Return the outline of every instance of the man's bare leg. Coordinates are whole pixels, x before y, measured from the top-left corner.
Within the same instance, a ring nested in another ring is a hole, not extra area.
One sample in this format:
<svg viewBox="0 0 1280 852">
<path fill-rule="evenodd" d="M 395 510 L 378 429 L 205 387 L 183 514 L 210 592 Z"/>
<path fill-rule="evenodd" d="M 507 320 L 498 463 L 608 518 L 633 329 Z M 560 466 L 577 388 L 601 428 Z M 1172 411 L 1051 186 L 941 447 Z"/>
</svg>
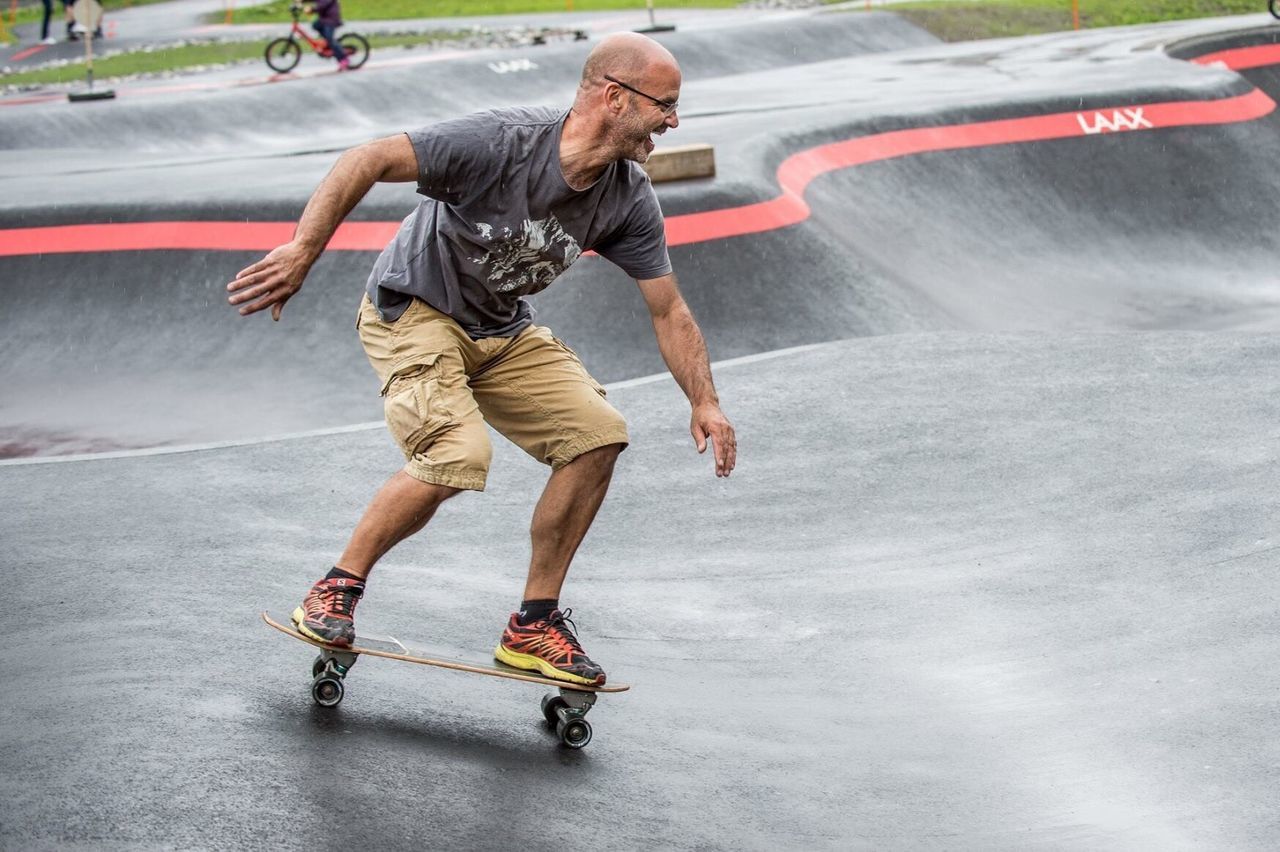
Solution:
<svg viewBox="0 0 1280 852">
<path fill-rule="evenodd" d="M 496 660 L 517 668 L 541 672 L 545 676 L 586 685 L 602 686 L 606 681 L 604 670 L 586 655 L 576 637 L 561 619 L 552 619 L 569 565 L 600 507 L 607 492 L 621 444 L 613 444 L 588 452 L 553 473 L 535 510 L 531 527 L 532 555 L 522 610 L 511 617 L 495 652 Z"/>
<path fill-rule="evenodd" d="M 346 549 L 335 566 L 356 577 L 366 578 L 376 562 L 397 544 L 421 530 L 426 525 L 443 502 L 458 493 L 460 489 L 419 481 L 401 470 L 388 480 L 374 497 L 354 531 Z"/>
<path fill-rule="evenodd" d="M 338 646 L 350 646 L 355 639 L 354 610 L 364 591 L 364 580 L 378 560 L 398 543 L 422 529 L 432 517 L 440 504 L 457 493 L 459 489 L 422 482 L 401 471 L 386 482 L 374 497 L 357 526 L 343 555 L 332 571 L 313 586 L 301 605 L 294 611 L 292 619 L 298 630 L 312 639 Z"/>
<path fill-rule="evenodd" d="M 623 447 L 619 443 L 589 451 L 552 474 L 535 509 L 531 526 L 532 555 L 524 596 L 525 600 L 558 599 L 569 565 L 592 523 L 608 490 L 616 460 Z"/>
</svg>

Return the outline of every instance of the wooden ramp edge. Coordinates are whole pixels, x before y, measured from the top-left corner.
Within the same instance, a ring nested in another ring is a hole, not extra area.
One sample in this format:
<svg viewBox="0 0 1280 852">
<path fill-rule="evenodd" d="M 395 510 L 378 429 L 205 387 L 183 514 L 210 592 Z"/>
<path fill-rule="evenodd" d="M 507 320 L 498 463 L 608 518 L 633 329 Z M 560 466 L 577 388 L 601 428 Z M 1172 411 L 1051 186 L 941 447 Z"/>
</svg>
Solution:
<svg viewBox="0 0 1280 852">
<path fill-rule="evenodd" d="M 715 177 L 716 170 L 713 145 L 705 144 L 691 144 L 663 148 L 653 151 L 643 167 L 653 183 L 702 178 Z"/>
</svg>

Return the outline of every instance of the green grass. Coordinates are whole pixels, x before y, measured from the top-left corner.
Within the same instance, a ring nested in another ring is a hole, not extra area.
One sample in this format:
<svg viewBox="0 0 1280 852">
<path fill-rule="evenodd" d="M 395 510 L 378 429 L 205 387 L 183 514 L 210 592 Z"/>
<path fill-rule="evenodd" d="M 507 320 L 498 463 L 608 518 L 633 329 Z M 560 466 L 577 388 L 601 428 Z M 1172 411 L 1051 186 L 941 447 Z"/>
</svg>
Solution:
<svg viewBox="0 0 1280 852">
<path fill-rule="evenodd" d="M 1038 34 L 1072 29 L 1072 0 L 987 0 L 983 2 L 937 2 L 931 1 L 891 6 L 889 9 L 946 41 L 959 41 Z M 1078 0 L 1081 28 L 1098 28 L 1175 20 L 1266 12 L 1266 4 L 1261 0 Z"/>
<path fill-rule="evenodd" d="M 94 60 L 94 77 L 100 80 L 200 66 L 252 61 L 262 62 L 265 70 L 264 51 L 269 39 L 255 41 L 199 44 L 149 51 L 135 51 Z M 69 83 L 83 81 L 86 76 L 85 64 L 81 61 L 71 64 L 0 75 L 0 86 Z M 421 45 L 461 37 L 459 32 L 441 30 L 418 34 L 368 36 L 372 50 Z M 303 64 L 311 57 L 315 62 L 313 53 L 304 46 Z"/>
<path fill-rule="evenodd" d="M 390 20 L 466 16 L 481 16 L 541 12 L 612 10 L 641 10 L 645 8 L 644 0 L 341 0 L 343 20 Z M 233 23 L 285 22 L 290 20 L 289 0 L 273 0 L 263 5 L 235 9 Z M 655 0 L 655 8 L 659 13 L 664 8 L 690 7 L 703 8 L 727 8 L 736 6 L 740 0 Z M 226 17 L 221 12 L 208 16 L 210 22 L 222 22 Z"/>
</svg>

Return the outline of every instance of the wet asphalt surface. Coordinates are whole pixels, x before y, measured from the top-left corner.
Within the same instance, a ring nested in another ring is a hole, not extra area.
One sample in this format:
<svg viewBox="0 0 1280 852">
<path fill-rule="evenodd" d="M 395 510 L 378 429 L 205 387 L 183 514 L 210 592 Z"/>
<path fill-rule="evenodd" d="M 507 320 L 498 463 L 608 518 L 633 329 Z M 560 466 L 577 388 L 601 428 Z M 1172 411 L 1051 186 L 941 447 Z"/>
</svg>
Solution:
<svg viewBox="0 0 1280 852">
<path fill-rule="evenodd" d="M 399 465 L 350 325 L 370 253 L 330 253 L 279 325 L 231 318 L 219 290 L 249 252 L 125 252 L 0 258 L 0 428 L 44 457 L 0 465 L 0 564 L 14 603 L 0 628 L 10 656 L 0 715 L 0 848 L 370 848 L 1271 849 L 1277 836 L 1276 595 L 1277 313 L 1275 114 L 1252 121 L 919 154 L 833 171 L 808 186 L 809 219 L 788 229 L 676 247 L 672 259 L 718 361 L 717 385 L 740 436 L 740 468 L 725 482 L 691 449 L 684 398 L 661 370 L 635 287 L 598 261 L 583 261 L 539 300 L 540 319 L 576 346 L 630 422 L 633 442 L 565 589 L 588 650 L 632 691 L 600 698 L 589 747 L 567 752 L 541 724 L 537 687 L 371 659 L 358 662 L 338 709 L 315 708 L 308 693 L 311 650 L 268 631 L 256 613 L 290 608 L 339 551 L 371 492 Z M 715 142 L 719 177 L 658 190 L 668 216 L 764 201 L 776 195 L 775 168 L 791 153 L 868 134 L 1133 103 L 1216 100 L 1280 86 L 1269 66 L 1235 73 L 1170 59 L 1163 45 L 1204 34 L 1192 55 L 1271 40 L 1262 17 L 1228 21 L 948 47 L 882 14 L 744 24 L 668 37 L 687 67 L 690 113 L 673 142 Z M 416 95 L 413 67 L 249 90 L 119 100 L 116 112 L 77 113 L 54 103 L 8 109 L 0 228 L 118 220 L 288 219 L 344 144 L 483 104 L 566 97 L 586 44 L 541 53 L 538 73 L 493 86 L 486 54 L 432 65 L 446 84 Z M 461 497 L 381 564 L 359 611 L 361 629 L 480 654 L 492 646 L 522 584 L 529 515 L 546 472 L 499 439 L 489 491 Z M 280 126 L 234 122 L 235 111 L 287 111 L 287 88 L 344 111 L 343 127 L 291 113 Z M 121 156 L 62 175 L 40 150 L 87 151 L 80 128 L 88 119 Z M 60 461 L 48 454 L 220 441 L 234 447 Z M 356 216 L 397 220 L 412 192 L 381 187 Z M 260 438 L 328 426 L 352 430 L 277 441 Z"/>
</svg>

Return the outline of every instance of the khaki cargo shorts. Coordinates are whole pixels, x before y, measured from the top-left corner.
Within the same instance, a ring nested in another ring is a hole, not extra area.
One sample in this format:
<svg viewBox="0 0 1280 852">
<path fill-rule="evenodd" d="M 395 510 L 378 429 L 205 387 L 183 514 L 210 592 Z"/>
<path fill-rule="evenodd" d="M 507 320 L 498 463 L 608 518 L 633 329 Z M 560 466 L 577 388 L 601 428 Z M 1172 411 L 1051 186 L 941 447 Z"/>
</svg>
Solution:
<svg viewBox="0 0 1280 852">
<path fill-rule="evenodd" d="M 486 422 L 533 457 L 557 470 L 591 449 L 629 442 L 624 418 L 605 400 L 605 389 L 589 375 L 576 354 L 542 327 L 530 326 L 514 337 L 472 340 L 455 321 L 416 298 L 395 323 L 384 323 L 366 294 L 357 319 L 357 327 L 368 358 L 380 381 L 388 429 L 408 460 L 404 472 L 422 481 L 468 490 L 483 491 L 492 454 Z"/>
</svg>

